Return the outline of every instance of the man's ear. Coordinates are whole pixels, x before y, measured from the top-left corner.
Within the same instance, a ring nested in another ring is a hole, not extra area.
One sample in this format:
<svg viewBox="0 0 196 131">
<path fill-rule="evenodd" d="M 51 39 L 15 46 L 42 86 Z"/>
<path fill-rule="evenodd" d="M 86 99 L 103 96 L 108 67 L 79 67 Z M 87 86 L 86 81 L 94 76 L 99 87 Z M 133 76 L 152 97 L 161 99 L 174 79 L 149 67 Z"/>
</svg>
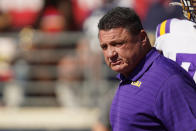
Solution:
<svg viewBox="0 0 196 131">
<path fill-rule="evenodd" d="M 141 30 L 140 33 L 139 37 L 140 35 L 140 41 L 142 44 L 146 44 L 147 40 L 148 42 L 148 37 L 146 32 L 143 30 Z"/>
</svg>

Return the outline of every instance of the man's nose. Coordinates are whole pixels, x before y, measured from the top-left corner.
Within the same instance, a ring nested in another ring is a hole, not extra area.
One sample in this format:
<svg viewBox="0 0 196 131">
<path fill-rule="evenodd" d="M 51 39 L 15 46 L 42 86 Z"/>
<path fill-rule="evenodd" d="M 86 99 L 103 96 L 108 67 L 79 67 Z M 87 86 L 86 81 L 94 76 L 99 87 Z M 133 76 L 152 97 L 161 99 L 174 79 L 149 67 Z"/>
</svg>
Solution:
<svg viewBox="0 0 196 131">
<path fill-rule="evenodd" d="M 115 49 L 113 48 L 109 48 L 108 50 L 107 57 L 110 59 L 114 59 L 117 55 L 117 53 Z"/>
</svg>

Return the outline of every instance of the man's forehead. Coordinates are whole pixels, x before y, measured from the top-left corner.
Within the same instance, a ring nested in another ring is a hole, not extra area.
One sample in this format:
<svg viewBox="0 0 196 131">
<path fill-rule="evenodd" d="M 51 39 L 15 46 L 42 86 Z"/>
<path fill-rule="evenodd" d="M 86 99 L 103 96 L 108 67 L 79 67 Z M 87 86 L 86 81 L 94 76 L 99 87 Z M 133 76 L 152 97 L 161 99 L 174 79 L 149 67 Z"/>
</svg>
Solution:
<svg viewBox="0 0 196 131">
<path fill-rule="evenodd" d="M 119 30 L 116 28 L 115 27 L 113 31 L 111 30 L 100 30 L 99 33 L 99 38 L 100 44 L 105 44 L 114 43 L 112 42 L 117 43 L 115 42 L 129 41 L 135 43 L 139 40 L 138 37 L 139 39 L 139 34 L 137 35 L 132 35 L 128 30 L 124 28 Z"/>
<path fill-rule="evenodd" d="M 124 37 L 129 34 L 127 30 L 124 28 L 111 28 L 113 29 L 105 30 L 101 30 L 99 31 L 99 35 L 101 35 L 101 37 L 109 37 L 114 38 L 118 36 L 119 37 Z"/>
</svg>

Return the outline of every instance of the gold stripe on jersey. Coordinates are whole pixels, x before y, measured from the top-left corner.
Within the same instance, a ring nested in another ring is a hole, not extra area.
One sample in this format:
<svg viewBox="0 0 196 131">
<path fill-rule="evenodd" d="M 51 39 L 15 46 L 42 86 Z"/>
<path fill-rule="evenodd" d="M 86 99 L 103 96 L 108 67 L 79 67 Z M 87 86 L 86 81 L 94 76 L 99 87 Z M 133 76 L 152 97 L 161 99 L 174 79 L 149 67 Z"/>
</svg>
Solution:
<svg viewBox="0 0 196 131">
<path fill-rule="evenodd" d="M 166 32 L 166 24 L 167 20 L 165 20 L 165 21 L 161 23 L 160 30 L 160 36 L 165 34 Z"/>
</svg>

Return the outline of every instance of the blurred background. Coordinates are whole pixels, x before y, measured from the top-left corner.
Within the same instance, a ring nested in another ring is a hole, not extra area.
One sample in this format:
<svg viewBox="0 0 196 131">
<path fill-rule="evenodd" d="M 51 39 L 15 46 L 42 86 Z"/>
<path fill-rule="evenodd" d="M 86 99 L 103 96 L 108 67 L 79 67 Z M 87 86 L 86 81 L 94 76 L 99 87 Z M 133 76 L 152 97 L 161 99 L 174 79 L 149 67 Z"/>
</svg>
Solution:
<svg viewBox="0 0 196 131">
<path fill-rule="evenodd" d="M 180 7 L 169 7 L 168 4 L 172 0 L 13 0 L 0 0 L 0 117 L 0 131 L 110 131 L 109 119 L 109 107 L 116 88 L 118 87 L 118 81 L 115 76 L 117 75 L 105 65 L 101 52 L 97 35 L 97 24 L 99 19 L 110 9 L 117 6 L 121 6 L 134 8 L 140 17 L 153 45 L 156 26 L 165 19 L 174 17 L 179 18 L 183 17 L 182 11 Z"/>
</svg>

